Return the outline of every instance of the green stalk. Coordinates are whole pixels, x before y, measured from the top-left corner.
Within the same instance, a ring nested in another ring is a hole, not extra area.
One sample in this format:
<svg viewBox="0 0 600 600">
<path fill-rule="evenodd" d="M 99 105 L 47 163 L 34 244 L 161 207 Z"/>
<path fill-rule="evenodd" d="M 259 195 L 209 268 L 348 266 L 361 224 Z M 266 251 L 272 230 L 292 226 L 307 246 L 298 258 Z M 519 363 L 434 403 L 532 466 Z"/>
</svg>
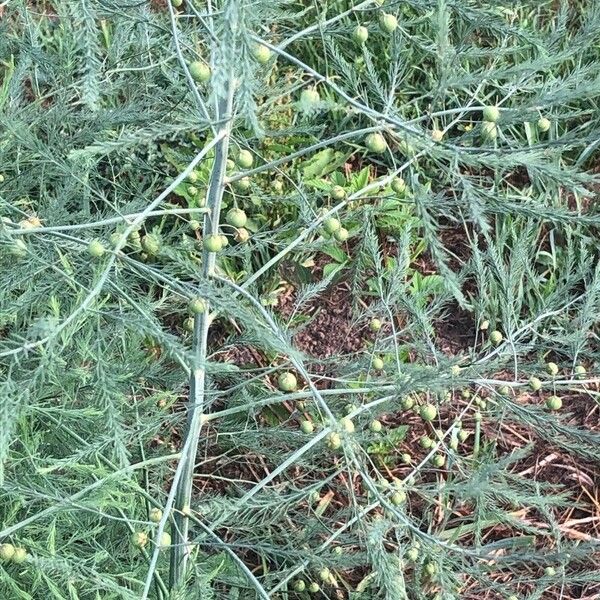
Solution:
<svg viewBox="0 0 600 600">
<path fill-rule="evenodd" d="M 205 365 L 207 353 L 207 341 L 210 324 L 210 307 L 207 301 L 205 311 L 195 317 L 192 352 L 193 360 L 189 383 L 190 387 L 187 420 L 187 429 L 184 441 L 185 452 L 182 461 L 182 470 L 175 497 L 174 508 L 173 545 L 170 559 L 170 587 L 175 590 L 184 579 L 187 563 L 191 549 L 188 544 L 189 530 L 189 516 L 195 464 L 201 428 L 203 423 L 204 398 L 206 378 Z M 218 103 L 216 120 L 224 123 L 219 133 L 222 137 L 215 147 L 215 158 L 211 174 L 207 196 L 207 205 L 208 211 L 205 215 L 203 226 L 203 237 L 218 233 L 220 210 L 224 189 L 224 183 L 231 128 L 231 114 L 233 99 L 233 86 L 229 86 L 227 97 Z M 215 253 L 204 250 L 201 279 L 207 279 L 213 275 L 216 261 Z"/>
</svg>

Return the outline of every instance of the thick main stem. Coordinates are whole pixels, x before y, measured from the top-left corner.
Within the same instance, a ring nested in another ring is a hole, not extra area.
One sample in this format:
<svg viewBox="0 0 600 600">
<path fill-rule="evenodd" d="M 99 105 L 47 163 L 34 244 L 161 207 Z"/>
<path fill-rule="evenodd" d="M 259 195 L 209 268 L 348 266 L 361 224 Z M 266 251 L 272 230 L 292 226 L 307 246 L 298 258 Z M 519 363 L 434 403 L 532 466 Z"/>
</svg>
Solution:
<svg viewBox="0 0 600 600">
<path fill-rule="evenodd" d="M 173 539 L 170 567 L 170 583 L 171 589 L 177 588 L 183 579 L 191 549 L 188 544 L 190 502 L 192 493 L 195 462 L 203 420 L 205 383 L 205 365 L 207 353 L 207 341 L 210 324 L 210 307 L 207 300 L 205 311 L 196 316 L 193 339 L 193 362 L 190 376 L 186 439 L 187 451 L 183 457 L 182 475 L 179 482 L 175 499 Z M 231 128 L 231 116 L 234 86 L 230 86 L 227 97 L 219 102 L 216 120 L 223 123 L 219 132 L 223 136 L 215 147 L 215 158 L 211 174 L 207 196 L 207 205 L 208 211 L 205 215 L 203 227 L 203 236 L 218 234 L 221 202 L 224 190 L 224 183 Z M 213 274 L 215 265 L 215 253 L 204 250 L 201 279 L 207 279 Z"/>
</svg>

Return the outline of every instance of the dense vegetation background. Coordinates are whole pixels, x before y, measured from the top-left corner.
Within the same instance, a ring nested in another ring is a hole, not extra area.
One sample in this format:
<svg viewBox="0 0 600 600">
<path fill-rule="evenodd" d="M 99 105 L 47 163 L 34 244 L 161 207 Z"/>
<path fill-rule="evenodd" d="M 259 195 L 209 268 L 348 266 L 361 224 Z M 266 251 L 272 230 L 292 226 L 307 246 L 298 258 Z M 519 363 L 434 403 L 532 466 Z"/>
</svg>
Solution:
<svg viewBox="0 0 600 600">
<path fill-rule="evenodd" d="M 600 310 L 598 151 L 600 136 L 600 2 L 580 1 L 354 0 L 154 0 L 14 0 L 0 5 L 0 590 L 1 599 L 361 599 L 590 599 L 600 595 L 598 341 Z"/>
</svg>

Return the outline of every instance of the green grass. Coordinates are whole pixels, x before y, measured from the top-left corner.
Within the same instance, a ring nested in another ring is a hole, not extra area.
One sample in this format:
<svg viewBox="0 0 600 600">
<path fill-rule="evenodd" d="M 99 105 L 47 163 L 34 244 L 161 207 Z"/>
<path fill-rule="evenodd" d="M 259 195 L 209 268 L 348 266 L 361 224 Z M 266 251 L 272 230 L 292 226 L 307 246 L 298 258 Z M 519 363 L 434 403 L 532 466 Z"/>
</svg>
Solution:
<svg viewBox="0 0 600 600">
<path fill-rule="evenodd" d="M 179 9 L 157 3 L 9 3 L 0 19 L 0 541 L 27 550 L 24 562 L 0 558 L 0 597 L 10 599 L 347 598 L 351 599 L 590 598 L 600 586 L 596 541 L 586 519 L 593 515 L 594 474 L 598 466 L 598 318 L 600 302 L 596 209 L 600 81 L 600 9 L 595 3 L 434 1 L 377 2 L 187 2 Z M 343 326 L 360 343 L 357 351 L 326 352 Z M 196 84 L 187 65 L 197 59 L 211 65 L 211 81 Z M 399 19 L 394 33 L 381 32 L 378 22 L 382 9 Z M 207 251 L 202 240 L 223 233 L 229 244 L 217 253 Z M 364 144 L 369 133 L 383 134 L 387 148 L 378 154 Z M 232 227 L 224 217 L 235 206 L 248 216 L 243 228 Z M 368 26 L 369 38 L 360 46 L 350 36 L 358 23 Z M 201 297 L 206 305 L 190 326 L 189 300 Z M 234 162 L 242 149 L 253 154 L 253 166 L 241 170 Z M 283 371 L 295 374 L 297 389 L 277 389 Z M 349 234 L 344 242 L 331 235 L 333 216 Z M 499 106 L 496 126 L 484 123 L 485 107 Z M 562 409 L 550 412 L 544 402 L 554 393 L 563 399 Z M 320 338 L 315 357 L 298 341 Z M 258 43 L 271 51 L 263 65 L 255 57 Z M 436 407 L 432 420 L 421 419 L 424 404 Z M 149 536 L 141 549 L 130 542 L 140 532 Z M 150 508 L 162 509 L 160 523 L 150 520 Z M 332 198 L 333 186 L 345 188 L 345 198 Z M 548 360 L 559 366 L 556 376 L 545 372 Z M 531 390 L 531 376 L 541 379 L 542 390 Z M 489 333 L 498 330 L 503 339 L 494 346 Z M 157 543 L 167 531 L 171 544 Z"/>
</svg>

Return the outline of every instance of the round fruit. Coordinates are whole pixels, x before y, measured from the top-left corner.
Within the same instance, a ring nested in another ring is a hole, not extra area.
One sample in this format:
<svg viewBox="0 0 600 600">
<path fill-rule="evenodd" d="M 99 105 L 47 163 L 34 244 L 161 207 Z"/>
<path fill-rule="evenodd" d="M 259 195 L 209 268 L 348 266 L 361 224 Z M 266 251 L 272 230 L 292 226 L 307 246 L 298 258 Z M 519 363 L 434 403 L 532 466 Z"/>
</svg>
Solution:
<svg viewBox="0 0 600 600">
<path fill-rule="evenodd" d="M 482 415 L 480 411 L 476 411 L 474 414 L 474 418 L 473 416 L 475 422 L 481 422 L 482 420 Z"/>
<path fill-rule="evenodd" d="M 406 558 L 411 561 L 414 562 L 418 559 L 419 554 L 419 550 L 415 547 L 412 547 L 407 550 L 406 554 Z"/>
<path fill-rule="evenodd" d="M 432 457 L 431 461 L 434 467 L 439 468 L 443 467 L 445 463 L 445 458 L 442 454 L 437 454 Z"/>
<path fill-rule="evenodd" d="M 490 334 L 489 338 L 491 343 L 496 346 L 500 344 L 503 340 L 503 336 L 501 332 L 497 330 L 493 330 Z"/>
<path fill-rule="evenodd" d="M 105 253 L 105 248 L 103 244 L 98 240 L 92 240 L 88 246 L 88 253 L 94 258 L 98 258 L 102 257 Z"/>
<path fill-rule="evenodd" d="M 320 98 L 319 94 L 317 90 L 313 88 L 306 88 L 301 93 L 300 102 L 305 105 L 309 105 L 316 104 L 320 102 Z"/>
<path fill-rule="evenodd" d="M 333 217 L 328 217 L 323 223 L 324 230 L 329 234 L 333 234 L 338 231 L 341 227 L 340 221 Z"/>
<path fill-rule="evenodd" d="M 258 63 L 263 65 L 269 62 L 271 56 L 271 52 L 265 45 L 259 44 L 253 48 L 251 53 L 253 57 Z"/>
<path fill-rule="evenodd" d="M 199 191 L 197 187 L 193 185 L 189 185 L 187 188 L 187 192 L 189 196 L 193 196 L 192 197 L 197 195 Z"/>
<path fill-rule="evenodd" d="M 345 190 L 342 186 L 336 185 L 331 188 L 330 193 L 331 198 L 335 200 L 340 200 L 344 199 L 346 195 L 346 191 Z"/>
<path fill-rule="evenodd" d="M 195 323 L 194 318 L 190 317 L 186 318 L 183 324 L 183 326 L 184 330 L 190 333 L 194 332 Z"/>
<path fill-rule="evenodd" d="M 398 26 L 398 22 L 396 17 L 392 14 L 382 13 L 379 18 L 379 25 L 382 31 L 386 33 L 393 33 Z"/>
<path fill-rule="evenodd" d="M 431 137 L 434 142 L 441 142 L 443 138 L 444 134 L 442 130 L 437 129 L 433 129 L 435 130 L 432 130 Z"/>
<path fill-rule="evenodd" d="M 381 330 L 382 326 L 382 322 L 378 319 L 377 318 L 373 318 L 370 323 L 369 327 L 373 332 L 377 332 Z"/>
<path fill-rule="evenodd" d="M 14 553 L 11 560 L 16 564 L 20 564 L 24 563 L 27 559 L 28 555 L 27 551 L 24 548 L 18 547 L 14 549 Z"/>
<path fill-rule="evenodd" d="M 16 239 L 12 244 L 10 250 L 10 254 L 16 258 L 20 259 L 24 258 L 27 254 L 27 246 L 25 242 L 20 239 Z"/>
<path fill-rule="evenodd" d="M 374 357 L 372 361 L 372 366 L 374 369 L 378 371 L 383 370 L 384 366 L 384 361 L 379 357 Z"/>
<path fill-rule="evenodd" d="M 353 433 L 355 430 L 355 426 L 353 422 L 350 418 L 346 417 L 342 417 L 344 418 L 340 419 L 340 424 L 343 429 L 346 433 Z"/>
<path fill-rule="evenodd" d="M 134 532 L 131 537 L 132 544 L 136 547 L 141 548 L 145 547 L 148 541 L 148 535 L 144 532 Z"/>
<path fill-rule="evenodd" d="M 237 228 L 245 227 L 247 223 L 247 217 L 246 213 L 242 209 L 236 208 L 232 208 L 227 212 L 226 219 L 227 223 Z"/>
<path fill-rule="evenodd" d="M 411 396 L 407 396 L 401 399 L 401 405 L 404 410 L 410 410 L 414 405 L 414 400 Z"/>
<path fill-rule="evenodd" d="M 437 414 L 437 410 L 435 406 L 431 404 L 424 404 L 421 408 L 419 413 L 422 419 L 428 422 L 432 421 L 436 418 Z"/>
<path fill-rule="evenodd" d="M 335 450 L 340 448 L 342 443 L 339 434 L 335 432 L 331 432 L 327 437 L 327 445 L 330 449 Z"/>
<path fill-rule="evenodd" d="M 556 376 L 559 372 L 559 368 L 557 364 L 553 362 L 548 362 L 546 365 L 546 369 L 548 373 L 552 376 Z"/>
<path fill-rule="evenodd" d="M 210 67 L 201 61 L 193 61 L 189 66 L 189 70 L 192 77 L 195 81 L 201 83 L 205 82 L 209 80 L 211 76 L 211 71 Z"/>
<path fill-rule="evenodd" d="M 320 591 L 320 587 L 318 583 L 314 582 L 311 582 L 308 588 L 309 592 L 312 593 L 317 593 Z"/>
<path fill-rule="evenodd" d="M 160 249 L 160 243 L 157 237 L 152 234 L 146 234 L 141 240 L 141 245 L 143 249 L 149 256 L 153 256 L 157 255 Z"/>
<path fill-rule="evenodd" d="M 163 517 L 163 513 L 161 509 L 154 507 L 150 509 L 149 514 L 149 520 L 154 523 L 159 523 Z"/>
<path fill-rule="evenodd" d="M 542 383 L 539 378 L 535 377 L 531 377 L 529 380 L 529 385 L 530 387 L 534 392 L 540 390 L 542 386 Z"/>
<path fill-rule="evenodd" d="M 15 553 L 15 548 L 12 544 L 8 543 L 3 543 L 5 544 L 0 545 L 0 560 L 7 561 L 12 559 Z"/>
<path fill-rule="evenodd" d="M 191 219 L 188 224 L 190 229 L 193 231 L 195 231 L 199 230 L 201 226 L 200 222 L 194 219 Z"/>
<path fill-rule="evenodd" d="M 497 127 L 495 123 L 485 121 L 482 125 L 482 135 L 484 139 L 491 140 L 495 140 L 498 134 Z"/>
<path fill-rule="evenodd" d="M 378 420 L 374 420 L 370 423 L 369 427 L 372 432 L 377 433 L 381 432 L 383 428 L 383 427 L 382 423 Z"/>
<path fill-rule="evenodd" d="M 451 368 L 451 375 L 454 377 L 460 376 L 459 375 L 461 371 L 461 367 L 458 365 L 453 365 Z"/>
<path fill-rule="evenodd" d="M 369 151 L 379 154 L 385 152 L 387 148 L 387 144 L 385 138 L 381 134 L 377 133 L 370 133 L 365 139 L 365 145 Z"/>
<path fill-rule="evenodd" d="M 206 303 L 202 298 L 198 297 L 191 300 L 188 306 L 189 312 L 193 314 L 198 314 L 202 313 L 206 311 Z"/>
<path fill-rule="evenodd" d="M 302 592 L 306 589 L 306 585 L 304 581 L 302 580 L 296 580 L 294 584 L 294 591 L 298 592 Z"/>
<path fill-rule="evenodd" d="M 354 30 L 352 36 L 353 41 L 358 44 L 364 44 L 368 38 L 369 33 L 367 28 L 359 24 Z"/>
<path fill-rule="evenodd" d="M 325 567 L 326 568 L 321 569 L 321 570 L 319 574 L 320 579 L 324 582 L 328 582 L 329 581 L 331 577 L 331 573 L 329 569 Z"/>
<path fill-rule="evenodd" d="M 470 435 L 469 431 L 462 429 L 457 433 L 458 442 L 464 443 L 469 436 Z"/>
<path fill-rule="evenodd" d="M 544 574 L 548 577 L 552 577 L 556 575 L 556 571 L 554 568 L 554 567 L 549 566 L 544 569 Z"/>
<path fill-rule="evenodd" d="M 301 431 L 305 434 L 310 434 L 314 432 L 314 426 L 312 422 L 307 420 L 303 420 L 300 425 Z"/>
<path fill-rule="evenodd" d="M 405 464 L 411 464 L 412 462 L 412 456 L 408 453 L 403 453 L 401 456 L 401 461 Z"/>
<path fill-rule="evenodd" d="M 252 167 L 254 161 L 254 157 L 250 151 L 243 149 L 239 153 L 236 159 L 236 162 L 239 167 L 243 169 L 248 169 Z"/>
<path fill-rule="evenodd" d="M 221 242 L 221 248 L 224 248 L 228 246 L 229 245 L 229 241 L 227 237 L 223 234 L 221 234 L 219 235 Z"/>
<path fill-rule="evenodd" d="M 400 196 L 404 194 L 406 190 L 406 184 L 403 178 L 401 177 L 396 177 L 391 183 L 391 187 L 394 192 Z"/>
<path fill-rule="evenodd" d="M 239 228 L 236 232 L 234 236 L 235 240 L 239 243 L 243 243 L 247 242 L 250 238 L 250 234 L 248 230 L 244 228 Z"/>
<path fill-rule="evenodd" d="M 183 2 L 183 0 L 170 0 L 173 7 L 178 8 L 182 6 Z"/>
<path fill-rule="evenodd" d="M 250 189 L 251 185 L 251 181 L 249 177 L 245 176 L 240 179 L 235 181 L 233 185 L 238 192 L 246 192 Z"/>
<path fill-rule="evenodd" d="M 499 393 L 500 394 L 504 396 L 509 396 L 511 392 L 509 386 L 503 385 L 505 386 L 500 387 L 498 391 Z"/>
<path fill-rule="evenodd" d="M 562 405 L 562 399 L 556 395 L 552 395 L 546 399 L 546 406 L 549 410 L 553 411 L 557 411 L 561 409 Z"/>
<path fill-rule="evenodd" d="M 575 374 L 578 378 L 584 378 L 587 372 L 584 366 L 582 365 L 577 365 L 574 370 Z"/>
<path fill-rule="evenodd" d="M 482 112 L 483 120 L 491 123 L 495 123 L 499 120 L 500 116 L 500 109 L 496 106 L 485 106 Z"/>
<path fill-rule="evenodd" d="M 420 444 L 422 448 L 427 449 L 431 448 L 434 444 L 433 440 L 426 435 L 423 435 L 419 440 L 419 444 Z"/>
<path fill-rule="evenodd" d="M 342 227 L 339 228 L 334 234 L 334 238 L 339 242 L 343 243 L 344 242 L 348 240 L 349 234 L 348 230 Z"/>
<path fill-rule="evenodd" d="M 390 499 L 393 505 L 397 506 L 405 502 L 406 498 L 406 494 L 405 492 L 401 490 L 396 490 L 392 495 Z"/>
<path fill-rule="evenodd" d="M 158 541 L 159 546 L 163 548 L 171 545 L 171 535 L 167 532 L 163 532 L 160 537 L 159 542 Z"/>
<path fill-rule="evenodd" d="M 280 374 L 278 378 L 278 386 L 281 391 L 288 392 L 292 392 L 296 390 L 297 386 L 297 379 L 293 373 L 289 372 L 285 372 Z"/>
<path fill-rule="evenodd" d="M 271 185 L 271 189 L 277 194 L 281 194 L 283 192 L 284 186 L 282 181 L 278 179 L 272 181 Z"/>
<path fill-rule="evenodd" d="M 431 576 L 435 574 L 436 572 L 436 566 L 433 562 L 428 562 L 427 564 L 426 562 L 424 569 L 425 573 L 427 576 Z"/>
<path fill-rule="evenodd" d="M 209 252 L 219 252 L 222 248 L 222 240 L 220 234 L 210 234 L 205 236 L 203 240 L 203 248 Z"/>
<path fill-rule="evenodd" d="M 194 171 L 191 171 L 187 176 L 187 180 L 192 184 L 197 182 L 198 180 L 198 173 Z"/>
<path fill-rule="evenodd" d="M 538 121 L 537 124 L 538 130 L 543 133 L 548 131 L 550 129 L 551 125 L 551 121 L 545 117 L 541 117 Z"/>
</svg>

